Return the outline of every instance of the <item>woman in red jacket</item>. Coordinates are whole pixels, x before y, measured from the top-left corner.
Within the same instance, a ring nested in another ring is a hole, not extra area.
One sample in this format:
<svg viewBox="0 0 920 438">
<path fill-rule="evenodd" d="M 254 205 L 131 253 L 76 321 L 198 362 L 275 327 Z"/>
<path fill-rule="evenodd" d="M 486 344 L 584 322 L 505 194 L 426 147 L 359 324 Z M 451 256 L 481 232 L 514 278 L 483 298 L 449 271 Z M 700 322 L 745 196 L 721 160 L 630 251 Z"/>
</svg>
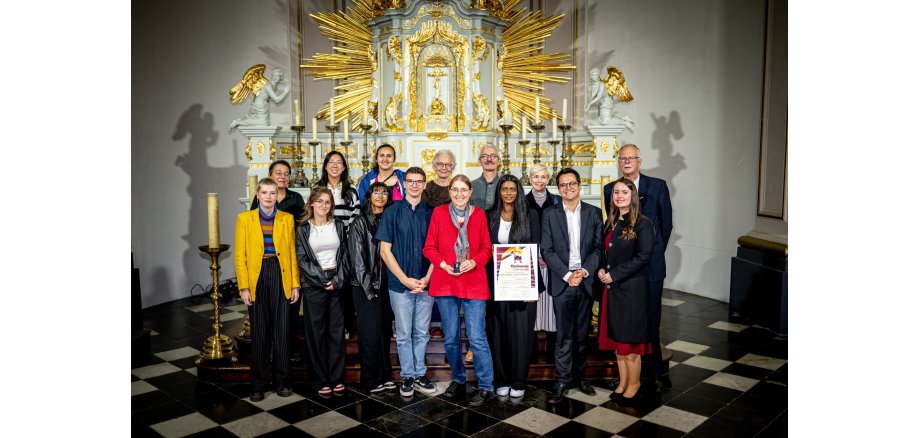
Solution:
<svg viewBox="0 0 920 438">
<path fill-rule="evenodd" d="M 452 398 L 465 386 L 466 372 L 460 346 L 460 310 L 462 306 L 470 347 L 474 353 L 474 368 L 478 383 L 478 391 L 469 401 L 469 405 L 477 406 L 494 398 L 492 358 L 485 332 L 485 308 L 490 296 L 486 275 L 486 265 L 491 256 L 491 244 L 486 216 L 484 211 L 471 205 L 472 184 L 465 175 L 457 175 L 449 182 L 451 203 L 434 208 L 432 214 L 423 253 L 437 269 L 433 270 L 428 294 L 434 297 L 442 318 L 445 352 L 452 371 L 451 382 L 445 392 L 445 397 Z"/>
</svg>

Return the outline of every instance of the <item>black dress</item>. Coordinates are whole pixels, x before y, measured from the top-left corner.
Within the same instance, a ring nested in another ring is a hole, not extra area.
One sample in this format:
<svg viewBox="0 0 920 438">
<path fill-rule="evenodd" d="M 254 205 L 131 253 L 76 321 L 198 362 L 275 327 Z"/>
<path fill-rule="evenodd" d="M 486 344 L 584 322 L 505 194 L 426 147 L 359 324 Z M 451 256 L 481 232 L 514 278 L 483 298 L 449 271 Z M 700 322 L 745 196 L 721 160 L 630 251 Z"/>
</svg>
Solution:
<svg viewBox="0 0 920 438">
<path fill-rule="evenodd" d="M 628 351 L 624 348 L 617 348 L 618 354 L 640 354 L 650 351 L 649 339 L 647 331 L 648 268 L 654 243 L 654 229 L 651 221 L 641 215 L 637 221 L 634 239 L 627 239 L 621 235 L 625 220 L 620 219 L 615 223 L 612 236 L 604 254 L 602 264 L 614 281 L 606 287 L 607 301 L 606 316 L 607 336 L 617 344 L 634 344 L 628 346 L 641 351 Z"/>
</svg>

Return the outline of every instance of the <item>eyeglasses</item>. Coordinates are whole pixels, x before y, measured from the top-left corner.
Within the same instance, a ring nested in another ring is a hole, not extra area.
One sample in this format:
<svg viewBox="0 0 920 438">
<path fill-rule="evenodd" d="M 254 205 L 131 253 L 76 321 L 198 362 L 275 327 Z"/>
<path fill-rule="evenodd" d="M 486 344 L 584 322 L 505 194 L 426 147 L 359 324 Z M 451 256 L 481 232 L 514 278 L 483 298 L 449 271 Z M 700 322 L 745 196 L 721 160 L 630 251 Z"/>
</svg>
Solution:
<svg viewBox="0 0 920 438">
<path fill-rule="evenodd" d="M 322 206 L 326 206 L 331 205 L 331 202 L 327 200 L 317 200 L 313 202 L 315 203 L 313 204 L 317 204 Z"/>
<path fill-rule="evenodd" d="M 290 177 L 290 172 L 282 172 L 276 171 L 271 174 L 273 175 L 281 177 Z"/>
<path fill-rule="evenodd" d="M 455 194 L 464 194 L 470 192 L 470 189 L 468 188 L 461 188 L 453 187 L 455 188 L 451 188 L 450 191 L 451 192 Z"/>
<path fill-rule="evenodd" d="M 425 180 L 410 180 L 406 179 L 405 182 L 406 185 L 419 186 L 425 183 Z"/>
<path fill-rule="evenodd" d="M 441 168 L 448 168 L 453 166 L 453 164 L 451 163 L 435 163 L 435 166 Z"/>
<path fill-rule="evenodd" d="M 502 193 L 517 193 L 517 191 L 518 191 L 516 187 L 504 187 L 500 189 L 501 194 Z"/>
<path fill-rule="evenodd" d="M 480 156 L 480 159 L 497 159 L 499 155 L 495 154 L 484 154 Z"/>
<path fill-rule="evenodd" d="M 620 157 L 618 158 L 619 162 L 623 163 L 627 163 L 633 161 L 641 160 L 641 157 L 633 156 L 628 156 L 624 157 Z"/>
<path fill-rule="evenodd" d="M 566 189 L 575 188 L 579 186 L 580 185 L 578 182 L 574 181 L 573 182 L 563 183 L 559 183 L 558 186 L 561 189 Z"/>
<path fill-rule="evenodd" d="M 333 166 L 342 166 L 345 164 L 341 161 L 330 161 L 326 164 Z"/>
<path fill-rule="evenodd" d="M 384 196 L 388 194 L 387 191 L 383 190 L 374 190 L 371 194 L 374 196 Z"/>
</svg>

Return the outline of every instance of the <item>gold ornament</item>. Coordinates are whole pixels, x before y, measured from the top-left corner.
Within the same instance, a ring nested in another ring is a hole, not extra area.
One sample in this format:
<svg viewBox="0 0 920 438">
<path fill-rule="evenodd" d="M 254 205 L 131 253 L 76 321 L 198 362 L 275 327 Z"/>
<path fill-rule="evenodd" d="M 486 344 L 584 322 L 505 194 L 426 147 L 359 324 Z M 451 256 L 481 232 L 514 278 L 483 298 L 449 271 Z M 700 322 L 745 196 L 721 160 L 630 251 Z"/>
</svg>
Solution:
<svg viewBox="0 0 920 438">
<path fill-rule="evenodd" d="M 248 97 L 250 93 L 258 95 L 264 85 L 268 83 L 268 79 L 263 76 L 266 64 L 258 64 L 251 67 L 245 72 L 240 81 L 229 90 L 230 98 L 231 103 L 236 104 L 243 102 Z"/>
<path fill-rule="evenodd" d="M 611 66 L 607 66 L 607 72 L 608 74 L 602 81 L 605 85 L 608 95 L 612 97 L 616 95 L 619 101 L 624 103 L 632 101 L 633 97 L 630 92 L 626 84 L 625 78 L 622 72 L 617 67 Z"/>
</svg>

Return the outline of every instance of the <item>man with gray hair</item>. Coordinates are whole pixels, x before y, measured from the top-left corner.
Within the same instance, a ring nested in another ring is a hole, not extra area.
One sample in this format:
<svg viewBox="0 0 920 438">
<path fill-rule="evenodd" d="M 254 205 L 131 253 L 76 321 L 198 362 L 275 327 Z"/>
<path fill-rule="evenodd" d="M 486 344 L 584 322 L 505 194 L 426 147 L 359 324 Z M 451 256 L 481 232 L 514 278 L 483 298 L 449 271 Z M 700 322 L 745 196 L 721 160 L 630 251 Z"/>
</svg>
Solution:
<svg viewBox="0 0 920 438">
<path fill-rule="evenodd" d="M 479 160 L 482 170 L 481 176 L 472 181 L 472 194 L 470 202 L 475 206 L 486 211 L 493 207 L 495 192 L 498 180 L 498 151 L 494 146 L 488 145 L 480 149 Z"/>
</svg>

